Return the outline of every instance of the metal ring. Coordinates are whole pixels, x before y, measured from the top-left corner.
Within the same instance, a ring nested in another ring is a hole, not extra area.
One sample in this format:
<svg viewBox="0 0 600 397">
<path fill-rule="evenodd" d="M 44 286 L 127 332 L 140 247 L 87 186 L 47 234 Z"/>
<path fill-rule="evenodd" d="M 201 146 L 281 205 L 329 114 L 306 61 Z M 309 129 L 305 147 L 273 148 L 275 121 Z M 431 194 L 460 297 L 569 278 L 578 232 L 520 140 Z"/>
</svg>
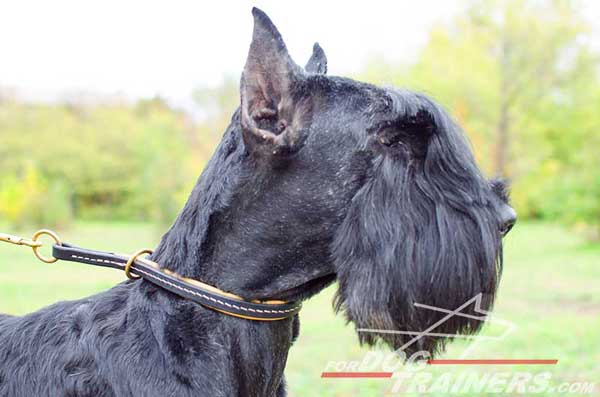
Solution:
<svg viewBox="0 0 600 397">
<path fill-rule="evenodd" d="M 56 233 L 50 230 L 43 229 L 36 232 L 31 239 L 33 242 L 37 242 L 38 238 L 43 235 L 50 236 L 54 240 L 57 245 L 62 245 L 62 241 Z M 48 263 L 54 263 L 59 260 L 56 258 L 47 258 L 39 253 L 39 249 L 43 245 L 32 246 L 32 249 L 36 257 L 43 262 Z"/>
<path fill-rule="evenodd" d="M 130 273 L 131 269 L 131 267 L 137 258 L 139 256 L 143 254 L 152 254 L 154 250 L 146 249 L 142 249 L 140 250 L 135 252 L 128 260 L 125 266 L 124 270 L 126 275 L 129 279 L 134 280 L 141 278 L 141 276 L 134 276 L 134 275 Z"/>
</svg>

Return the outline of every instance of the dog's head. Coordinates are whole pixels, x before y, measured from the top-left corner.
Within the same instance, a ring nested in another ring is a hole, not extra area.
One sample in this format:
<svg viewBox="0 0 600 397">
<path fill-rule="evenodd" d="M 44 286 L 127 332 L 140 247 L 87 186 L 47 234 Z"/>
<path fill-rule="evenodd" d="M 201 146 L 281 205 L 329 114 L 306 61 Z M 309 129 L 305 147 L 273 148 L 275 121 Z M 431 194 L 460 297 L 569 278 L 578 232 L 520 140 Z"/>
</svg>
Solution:
<svg viewBox="0 0 600 397">
<path fill-rule="evenodd" d="M 291 58 L 277 29 L 263 12 L 254 8 L 255 23 L 252 43 L 241 80 L 241 109 L 234 120 L 240 127 L 246 155 L 243 181 L 233 200 L 240 216 L 229 214 L 229 230 L 241 230 L 245 258 L 246 290 L 257 295 L 268 295 L 274 287 L 283 298 L 301 294 L 304 289 L 319 289 L 325 284 L 315 281 L 339 279 L 336 306 L 358 327 L 360 340 L 371 344 L 381 340 L 396 348 L 434 352 L 443 347 L 445 337 L 425 336 L 414 339 L 412 333 L 427 331 L 439 334 L 473 333 L 481 326 L 481 313 L 474 312 L 475 305 L 484 310 L 491 308 L 497 286 L 501 265 L 502 238 L 515 222 L 515 213 L 507 201 L 506 189 L 502 182 L 486 180 L 479 170 L 461 130 L 440 107 L 424 95 L 366 84 L 343 78 L 325 75 L 327 62 L 322 49 L 316 44 L 313 55 L 305 68 L 298 66 Z M 446 313 L 456 309 L 471 316 L 459 316 Z M 420 308 L 415 303 L 431 306 L 439 309 Z"/>
</svg>

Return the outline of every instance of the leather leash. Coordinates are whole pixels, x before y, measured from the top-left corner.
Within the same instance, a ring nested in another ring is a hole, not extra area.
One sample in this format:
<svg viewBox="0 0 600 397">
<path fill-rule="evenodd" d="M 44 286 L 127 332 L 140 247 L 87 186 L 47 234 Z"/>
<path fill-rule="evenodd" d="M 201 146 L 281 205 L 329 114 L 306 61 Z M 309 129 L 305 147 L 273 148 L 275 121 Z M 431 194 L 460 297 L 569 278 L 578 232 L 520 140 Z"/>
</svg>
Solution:
<svg viewBox="0 0 600 397">
<path fill-rule="evenodd" d="M 151 250 L 141 250 L 131 255 L 125 255 L 86 249 L 70 245 L 62 242 L 56 233 L 48 230 L 40 230 L 30 239 L 0 233 L 0 241 L 32 248 L 37 258 L 47 263 L 53 263 L 60 260 L 123 270 L 129 279 L 135 279 L 142 278 L 183 298 L 193 301 L 206 307 L 224 314 L 249 320 L 260 321 L 274 321 L 287 319 L 297 314 L 301 308 L 301 303 L 271 300 L 267 301 L 248 301 L 236 295 L 229 293 L 197 280 L 181 276 L 166 269 L 161 269 L 158 264 L 142 256 L 151 253 Z M 54 241 L 51 259 L 39 254 L 39 249 L 43 244 L 37 240 L 43 235 L 50 236 Z"/>
</svg>

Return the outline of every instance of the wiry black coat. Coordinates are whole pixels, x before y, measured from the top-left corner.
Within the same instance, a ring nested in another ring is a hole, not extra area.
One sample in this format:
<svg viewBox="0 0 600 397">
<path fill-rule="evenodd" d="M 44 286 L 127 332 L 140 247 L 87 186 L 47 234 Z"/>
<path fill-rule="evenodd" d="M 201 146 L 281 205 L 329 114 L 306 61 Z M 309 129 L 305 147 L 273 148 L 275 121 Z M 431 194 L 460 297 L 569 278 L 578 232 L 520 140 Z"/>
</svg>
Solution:
<svg viewBox="0 0 600 397">
<path fill-rule="evenodd" d="M 325 76 L 326 57 L 318 45 L 305 71 L 292 61 L 278 32 L 265 14 L 255 8 L 255 32 L 241 82 L 241 106 L 176 222 L 163 238 L 152 257 L 163 267 L 188 277 L 193 277 L 249 299 L 307 299 L 338 278 L 336 305 L 359 328 L 377 329 L 369 333 L 358 333 L 362 342 L 373 343 L 380 339 L 397 350 L 435 352 L 443 348 L 444 338 L 425 337 L 412 342 L 406 335 L 380 333 L 376 330 L 421 330 L 439 320 L 441 313 L 417 311 L 414 301 L 453 310 L 472 297 L 482 293 L 481 308 L 490 309 L 498 282 L 502 231 L 514 223 L 514 212 L 507 204 L 502 184 L 482 178 L 461 132 L 441 108 L 423 95 L 381 88 L 343 78 Z M 125 282 L 104 293 L 77 301 L 60 303 L 23 317 L 0 316 L 0 396 L 278 396 L 286 394 L 283 373 L 289 348 L 298 332 L 298 318 L 274 322 L 253 322 L 223 315 L 182 299 L 142 280 Z M 482 322 L 457 317 L 440 325 L 436 332 L 473 333 Z"/>
<path fill-rule="evenodd" d="M 298 331 L 298 318 L 274 322 L 252 322 L 223 315 L 182 299 L 145 281 L 127 281 L 103 293 L 77 301 L 58 303 L 23 317 L 0 316 L 0 396 L 71 396 L 75 397 L 128 396 L 271 396 L 284 394 L 283 372 L 289 348 Z M 235 117 L 215 155 L 204 172 L 179 218 L 157 249 L 154 259 L 167 264 L 166 268 L 191 276 L 198 276 L 201 268 L 209 266 L 199 250 L 208 234 L 209 217 L 227 207 L 244 154 L 244 148 L 240 141 L 239 120 Z M 239 261 L 239 267 L 245 266 L 247 261 Z M 238 276 L 244 278 L 243 269 Z"/>
</svg>

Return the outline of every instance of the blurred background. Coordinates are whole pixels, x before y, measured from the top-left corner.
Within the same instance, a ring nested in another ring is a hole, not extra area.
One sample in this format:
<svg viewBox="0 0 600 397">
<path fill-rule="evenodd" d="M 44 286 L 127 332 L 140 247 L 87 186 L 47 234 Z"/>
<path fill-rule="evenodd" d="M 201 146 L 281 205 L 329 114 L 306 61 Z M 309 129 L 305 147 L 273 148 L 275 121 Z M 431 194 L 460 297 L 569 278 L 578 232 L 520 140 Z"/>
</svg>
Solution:
<svg viewBox="0 0 600 397">
<path fill-rule="evenodd" d="M 307 1 L 290 3 L 274 1 L 217 2 L 5 1 L 0 7 L 0 231 L 26 233 L 41 226 L 57 228 L 69 241 L 92 248 L 130 252 L 142 246 L 154 246 L 167 226 L 172 222 L 218 142 L 239 100 L 237 87 L 251 37 L 251 7 L 256 5 L 268 13 L 280 30 L 296 63 L 304 65 L 316 40 L 322 45 L 329 59 L 329 72 L 375 83 L 423 91 L 442 103 L 466 131 L 480 166 L 490 176 L 502 176 L 512 180 L 512 198 L 520 222 L 507 239 L 506 267 L 496 312 L 520 326 L 515 339 L 476 350 L 482 357 L 559 358 L 556 379 L 600 380 L 600 167 L 600 1 L 507 0 L 503 1 L 335 2 Z M 321 380 L 319 376 L 328 360 L 347 360 L 364 354 L 350 328 L 331 313 L 331 288 L 304 309 L 302 337 L 292 351 L 287 371 L 292 395 L 381 395 L 388 386 L 381 381 Z M 35 266 L 29 253 L 12 247 L 0 247 L 0 312 L 22 314 L 58 300 L 81 297 L 114 285 L 123 275 L 64 264 L 47 267 Z"/>
</svg>

